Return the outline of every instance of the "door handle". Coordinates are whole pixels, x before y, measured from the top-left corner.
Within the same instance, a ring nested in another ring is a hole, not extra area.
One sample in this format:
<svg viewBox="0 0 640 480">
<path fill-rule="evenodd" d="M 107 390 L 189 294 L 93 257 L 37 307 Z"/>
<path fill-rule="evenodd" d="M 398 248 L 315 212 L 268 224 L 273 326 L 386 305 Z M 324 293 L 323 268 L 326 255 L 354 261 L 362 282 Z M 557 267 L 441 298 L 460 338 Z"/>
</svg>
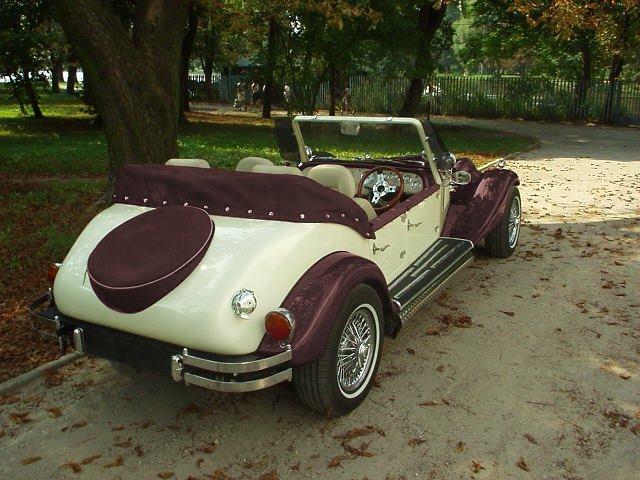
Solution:
<svg viewBox="0 0 640 480">
<path fill-rule="evenodd" d="M 412 223 L 410 219 L 409 220 L 407 226 L 408 229 L 412 229 L 411 228 L 420 226 L 423 222 Z"/>
<path fill-rule="evenodd" d="M 373 252 L 374 256 L 377 252 L 382 252 L 386 250 L 390 245 L 391 244 L 386 244 L 386 245 L 382 247 L 378 247 L 374 242 L 373 247 Z"/>
</svg>

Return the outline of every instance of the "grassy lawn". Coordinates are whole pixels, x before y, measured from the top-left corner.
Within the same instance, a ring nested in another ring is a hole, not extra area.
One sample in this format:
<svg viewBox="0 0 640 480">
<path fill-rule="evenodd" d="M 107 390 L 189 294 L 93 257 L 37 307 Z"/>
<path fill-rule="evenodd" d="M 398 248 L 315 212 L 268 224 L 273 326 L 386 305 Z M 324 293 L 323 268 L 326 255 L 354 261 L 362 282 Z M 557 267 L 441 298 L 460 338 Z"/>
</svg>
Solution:
<svg viewBox="0 0 640 480">
<path fill-rule="evenodd" d="M 18 314 L 24 313 L 28 301 L 47 288 L 46 269 L 48 264 L 62 259 L 74 240 L 89 220 L 101 207 L 99 203 L 107 170 L 107 147 L 105 137 L 92 118 L 75 98 L 62 94 L 43 98 L 42 108 L 46 118 L 40 120 L 22 116 L 16 105 L 0 99 L 0 196 L 4 201 L 0 203 L 0 265 L 2 277 L 0 284 L 0 381 L 56 355 L 55 347 L 39 340 L 30 333 L 27 320 Z M 248 156 L 262 156 L 280 162 L 272 121 L 248 117 L 202 113 L 195 113 L 190 116 L 191 124 L 182 127 L 179 138 L 180 156 L 190 158 L 204 158 L 217 168 L 233 168 L 239 159 Z M 444 140 L 455 154 L 469 156 L 479 164 L 529 147 L 536 142 L 531 138 L 500 132 L 442 125 L 439 129 Z"/>
</svg>

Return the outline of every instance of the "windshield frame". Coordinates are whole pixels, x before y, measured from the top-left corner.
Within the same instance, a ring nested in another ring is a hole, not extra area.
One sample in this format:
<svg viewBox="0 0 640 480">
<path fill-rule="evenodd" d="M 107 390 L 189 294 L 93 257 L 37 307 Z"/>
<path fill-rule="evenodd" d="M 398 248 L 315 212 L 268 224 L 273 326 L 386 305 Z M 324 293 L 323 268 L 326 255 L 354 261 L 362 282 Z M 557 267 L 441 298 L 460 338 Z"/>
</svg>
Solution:
<svg viewBox="0 0 640 480">
<path fill-rule="evenodd" d="M 317 115 L 309 116 L 299 115 L 294 118 L 292 122 L 293 131 L 297 142 L 301 163 L 303 164 L 311 161 L 308 155 L 300 125 L 302 123 L 341 123 L 376 124 L 382 124 L 405 125 L 414 127 L 421 143 L 426 160 L 426 163 L 429 167 L 436 182 L 441 186 L 443 182 L 435 164 L 434 154 L 431 148 L 422 123 L 418 120 L 414 118 L 392 117 L 357 117 L 323 116 Z M 369 161 L 383 165 L 388 162 L 384 160 L 372 158 Z"/>
</svg>

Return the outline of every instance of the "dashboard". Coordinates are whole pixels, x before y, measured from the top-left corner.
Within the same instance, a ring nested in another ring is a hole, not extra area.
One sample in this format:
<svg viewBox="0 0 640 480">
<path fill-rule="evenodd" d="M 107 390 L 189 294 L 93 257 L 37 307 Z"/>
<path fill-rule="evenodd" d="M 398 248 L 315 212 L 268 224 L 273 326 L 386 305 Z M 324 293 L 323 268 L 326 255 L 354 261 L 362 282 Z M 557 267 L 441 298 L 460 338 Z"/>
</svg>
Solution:
<svg viewBox="0 0 640 480">
<path fill-rule="evenodd" d="M 417 193 L 424 189 L 423 179 L 418 175 L 414 173 L 402 172 L 404 183 L 404 193 L 408 195 L 412 195 Z M 362 177 L 369 169 L 365 168 L 351 168 L 350 170 L 357 185 L 358 185 Z M 391 185 L 399 186 L 397 176 L 390 172 L 386 171 L 383 174 L 386 181 Z M 376 175 L 374 174 L 368 178 L 365 184 L 366 188 L 374 184 Z"/>
</svg>

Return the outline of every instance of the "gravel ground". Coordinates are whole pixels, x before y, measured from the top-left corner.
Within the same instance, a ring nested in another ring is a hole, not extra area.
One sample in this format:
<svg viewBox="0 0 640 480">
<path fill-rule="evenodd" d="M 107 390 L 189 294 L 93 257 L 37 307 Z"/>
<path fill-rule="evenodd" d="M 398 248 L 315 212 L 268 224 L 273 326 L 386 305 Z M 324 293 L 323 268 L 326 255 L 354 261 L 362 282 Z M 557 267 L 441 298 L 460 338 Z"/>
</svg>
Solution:
<svg viewBox="0 0 640 480">
<path fill-rule="evenodd" d="M 446 119 L 451 122 L 520 132 L 540 138 L 540 148 L 520 156 L 508 165 L 521 175 L 525 218 L 519 251 L 507 261 L 480 256 L 465 278 L 431 306 L 423 310 L 395 341 L 387 341 L 377 384 L 363 405 L 347 417 L 329 420 L 303 409 L 287 384 L 248 395 L 226 395 L 180 386 L 168 379 L 126 370 L 118 371 L 105 361 L 84 359 L 0 401 L 0 478 L 186 478 L 469 479 L 638 479 L 640 451 L 640 222 L 640 131 L 632 129 L 570 126 L 519 122 Z"/>
</svg>

